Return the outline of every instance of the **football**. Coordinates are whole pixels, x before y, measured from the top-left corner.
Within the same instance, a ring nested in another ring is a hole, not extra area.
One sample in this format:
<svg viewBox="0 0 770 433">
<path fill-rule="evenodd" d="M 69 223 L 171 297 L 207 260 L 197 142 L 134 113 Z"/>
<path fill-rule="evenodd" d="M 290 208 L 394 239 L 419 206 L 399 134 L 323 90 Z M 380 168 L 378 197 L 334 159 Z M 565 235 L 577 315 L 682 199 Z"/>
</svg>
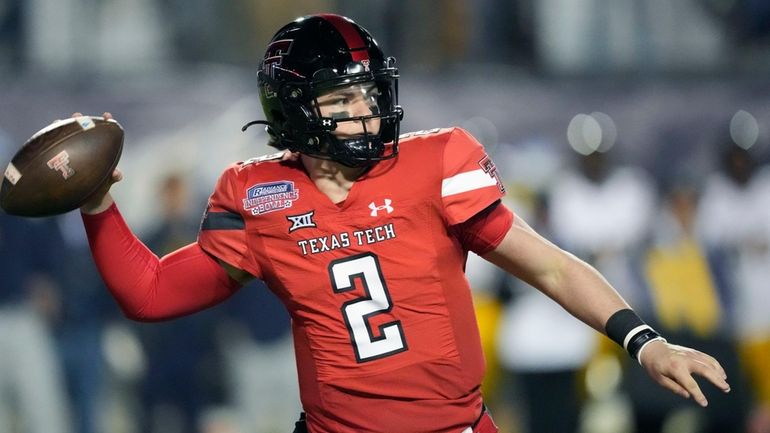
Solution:
<svg viewBox="0 0 770 433">
<path fill-rule="evenodd" d="M 120 158 L 123 146 L 124 132 L 119 123 L 112 119 L 90 116 L 80 116 L 57 121 L 37 132 L 20 148 L 6 168 L 0 192 L 0 207 L 9 214 L 28 217 L 41 217 L 65 213 L 78 208 L 101 186 L 109 179 Z"/>
</svg>

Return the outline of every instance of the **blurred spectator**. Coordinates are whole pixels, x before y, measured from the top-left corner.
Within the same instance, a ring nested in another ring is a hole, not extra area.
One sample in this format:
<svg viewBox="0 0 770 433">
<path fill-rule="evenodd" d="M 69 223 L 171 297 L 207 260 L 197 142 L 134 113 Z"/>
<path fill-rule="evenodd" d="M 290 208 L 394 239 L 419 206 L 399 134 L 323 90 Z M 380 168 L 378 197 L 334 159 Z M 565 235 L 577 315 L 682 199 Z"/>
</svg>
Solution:
<svg viewBox="0 0 770 433">
<path fill-rule="evenodd" d="M 0 73 L 7 72 L 13 72 L 20 67 L 23 55 L 22 44 L 23 40 L 22 35 L 21 20 L 23 2 L 19 0 L 8 0 L 0 2 L 0 59 L 4 60 L 0 63 L 0 68 L 11 68 L 9 71 L 4 71 L 0 69 Z"/>
<path fill-rule="evenodd" d="M 513 381 L 507 393 L 514 410 L 521 412 L 522 432 L 571 432 L 578 431 L 580 412 L 579 372 L 595 349 L 594 331 L 577 320 L 557 304 L 530 286 L 514 278 L 508 278 L 508 284 L 512 286 L 513 296 L 503 312 L 497 342 L 501 366 L 506 370 L 509 381 Z M 549 208 L 547 199 L 543 194 L 535 197 L 533 217 L 527 221 L 533 228 L 544 236 L 554 241 L 559 240 L 549 230 Z"/>
<path fill-rule="evenodd" d="M 198 203 L 191 196 L 191 192 L 187 183 L 183 176 L 179 174 L 168 174 L 162 181 L 158 191 L 158 199 L 160 207 L 160 219 L 148 237 L 148 246 L 157 254 L 161 255 L 179 248 L 195 241 L 199 227 Z"/>
<path fill-rule="evenodd" d="M 636 262 L 643 241 L 646 237 L 651 223 L 655 202 L 655 190 L 651 181 L 642 170 L 629 166 L 617 166 L 610 162 L 608 153 L 595 152 L 578 156 L 576 169 L 569 169 L 555 180 L 550 190 L 549 201 L 551 236 L 564 247 L 595 266 L 622 295 L 642 317 L 646 317 L 648 310 Z M 574 371 L 584 367 L 597 347 L 606 350 L 607 345 L 583 344 L 585 350 L 581 352 L 573 351 L 582 357 L 571 357 L 571 366 Z M 596 336 L 578 322 L 565 320 L 561 321 L 565 329 L 569 325 L 573 334 L 584 339 L 592 339 L 596 342 Z M 622 413 L 616 418 L 617 425 L 608 431 L 622 431 L 628 423 L 627 414 Z M 597 431 L 596 417 L 583 420 L 585 431 Z M 604 391 L 608 396 L 617 390 L 612 389 Z M 596 360 L 604 360 L 604 356 L 596 356 Z M 609 341 L 601 337 L 602 342 Z"/>
<path fill-rule="evenodd" d="M 577 170 L 568 170 L 555 180 L 550 191 L 550 219 L 553 235 L 564 247 L 595 266 L 636 310 L 643 315 L 645 305 L 638 273 L 633 264 L 651 225 L 656 198 L 655 188 L 647 175 L 640 169 L 628 166 L 614 166 L 606 153 L 594 152 L 588 155 L 579 156 Z"/>
<path fill-rule="evenodd" d="M 532 0 L 520 0 L 516 1 L 502 0 L 475 0 L 469 9 L 472 19 L 473 30 L 468 35 L 471 40 L 469 59 L 489 62 L 488 47 L 495 47 L 494 61 L 502 63 L 520 66 L 531 66 L 534 55 L 534 12 L 536 1 Z"/>
<path fill-rule="evenodd" d="M 219 327 L 218 339 L 225 363 L 225 379 L 232 403 L 239 417 L 239 424 L 243 433 L 286 433 L 293 428 L 291 420 L 297 419 L 301 410 L 293 344 L 290 331 L 290 320 L 278 297 L 268 291 L 260 280 L 244 286 L 224 304 L 226 314 L 223 320 L 224 325 Z"/>
<path fill-rule="evenodd" d="M 142 426 L 141 431 L 151 433 L 182 433 L 195 432 L 206 409 L 221 403 L 224 399 L 222 386 L 221 365 L 215 341 L 215 328 L 222 310 L 215 308 L 197 314 L 150 326 L 138 325 L 140 337 L 147 357 L 147 371 L 141 392 L 144 414 L 140 416 Z M 195 241 L 198 229 L 199 216 L 185 180 L 181 175 L 169 174 L 162 182 L 157 197 L 161 213 L 157 228 L 146 237 L 148 247 L 157 255 L 161 256 L 180 247 Z"/>
<path fill-rule="evenodd" d="M 544 66 L 550 71 L 560 73 L 605 73 L 609 72 L 655 70 L 662 71 L 691 70 L 714 70 L 730 58 L 723 30 L 719 22 L 703 10 L 700 0 L 682 0 L 674 2 L 624 0 L 542 0 L 535 3 L 535 36 L 538 54 Z"/>
<path fill-rule="evenodd" d="M 55 246 L 56 233 L 54 221 L 50 219 L 32 220 L 10 216 L 0 211 L 0 300 L 0 432 L 50 433 L 69 433 L 71 429 L 67 410 L 68 404 L 55 344 L 49 325 L 52 318 L 58 315 L 58 290 L 55 285 L 55 276 L 51 274 L 54 257 L 60 253 Z"/>
<path fill-rule="evenodd" d="M 734 334 L 738 341 L 743 367 L 753 388 L 755 403 L 754 414 L 750 422 L 756 432 L 770 431 L 770 377 L 765 373 L 770 361 L 770 290 L 766 289 L 770 278 L 770 167 L 756 167 L 756 159 L 749 150 L 730 144 L 722 155 L 722 170 L 710 176 L 706 185 L 698 218 L 698 231 L 712 256 L 717 257 L 723 266 L 722 271 L 732 303 L 728 312 Z"/>
<path fill-rule="evenodd" d="M 501 373 L 498 360 L 497 349 L 497 338 L 502 307 L 498 294 L 505 274 L 497 267 L 470 251 L 466 263 L 465 273 L 472 291 L 474 308 L 478 325 L 486 367 L 482 387 L 485 403 L 493 412 L 498 405 L 500 391 Z M 496 417 L 497 423 L 502 424 L 500 419 Z"/>
<path fill-rule="evenodd" d="M 11 216 L 0 210 L 0 432 L 47 433 L 66 433 L 72 431 L 67 410 L 68 405 L 64 383 L 50 326 L 51 321 L 59 314 L 59 293 L 52 270 L 55 260 L 61 253 L 57 248 L 58 232 L 52 219 L 28 219 Z M 0 163 L 4 168 L 13 155 L 15 149 L 10 138 L 0 128 Z"/>
<path fill-rule="evenodd" d="M 654 308 L 658 322 L 667 329 L 673 331 L 685 331 L 701 338 L 713 336 L 717 333 L 722 321 L 724 301 L 719 299 L 716 285 L 712 278 L 705 252 L 695 236 L 695 221 L 698 197 L 695 185 L 683 182 L 679 182 L 667 188 L 662 201 L 662 208 L 653 228 L 652 243 L 645 257 L 645 272 L 650 288 Z"/>
<path fill-rule="evenodd" d="M 54 323 L 55 334 L 72 406 L 74 424 L 78 433 L 95 433 L 101 431 L 99 427 L 103 420 L 107 371 L 102 349 L 102 337 L 107 321 L 118 316 L 118 308 L 110 297 L 93 262 L 79 213 L 75 211 L 56 218 L 57 244 L 52 244 L 56 250 L 55 262 L 51 270 L 55 273 L 59 288 L 57 314 Z"/>
<path fill-rule="evenodd" d="M 730 30 L 730 37 L 742 43 L 750 43 L 760 44 L 767 41 L 767 38 L 770 33 L 770 3 L 762 0 L 737 0 L 727 3 L 723 3 L 716 0 L 710 0 L 701 2 L 709 11 L 719 17 Z"/>
<path fill-rule="evenodd" d="M 742 385 L 736 350 L 726 329 L 724 319 L 729 295 L 720 290 L 711 268 L 706 250 L 696 237 L 695 224 L 698 201 L 698 193 L 695 181 L 681 176 L 664 186 L 662 205 L 651 234 L 651 243 L 643 259 L 643 265 L 653 311 L 648 322 L 671 341 L 701 350 L 719 359 L 731 381 L 732 389 L 730 395 L 706 390 L 710 410 L 701 412 L 694 404 L 672 395 L 662 394 L 647 383 L 647 377 L 641 369 L 631 368 L 627 371 L 626 387 L 633 403 L 637 432 L 671 431 L 673 423 L 680 422 L 676 431 L 709 432 L 714 433 L 730 431 L 743 424 L 745 417 L 742 396 Z"/>
</svg>

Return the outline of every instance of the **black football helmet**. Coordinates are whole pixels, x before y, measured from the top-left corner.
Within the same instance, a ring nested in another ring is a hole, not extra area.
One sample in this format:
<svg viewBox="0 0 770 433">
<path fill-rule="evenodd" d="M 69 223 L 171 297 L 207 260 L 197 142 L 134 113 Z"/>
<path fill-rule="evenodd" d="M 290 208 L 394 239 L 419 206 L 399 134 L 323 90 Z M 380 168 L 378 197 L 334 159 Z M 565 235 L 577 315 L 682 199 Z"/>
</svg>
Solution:
<svg viewBox="0 0 770 433">
<path fill-rule="evenodd" d="M 321 158 L 330 159 L 350 167 L 360 167 L 369 165 L 376 161 L 392 158 L 398 153 L 399 124 L 403 117 L 403 110 L 398 104 L 398 73 L 394 58 L 385 56 L 369 32 L 348 18 L 331 14 L 320 14 L 299 18 L 280 29 L 270 41 L 258 71 L 259 95 L 267 121 L 254 121 L 244 126 L 244 130 L 255 123 L 265 124 L 272 146 Z M 363 116 L 345 116 L 323 117 L 318 102 L 318 96 L 349 86 L 377 87 L 372 94 L 376 100 L 370 108 L 371 113 Z M 341 122 L 356 122 L 363 126 L 361 135 L 338 137 L 333 133 Z M 367 131 L 367 125 L 374 117 L 379 119 L 380 131 Z"/>
</svg>

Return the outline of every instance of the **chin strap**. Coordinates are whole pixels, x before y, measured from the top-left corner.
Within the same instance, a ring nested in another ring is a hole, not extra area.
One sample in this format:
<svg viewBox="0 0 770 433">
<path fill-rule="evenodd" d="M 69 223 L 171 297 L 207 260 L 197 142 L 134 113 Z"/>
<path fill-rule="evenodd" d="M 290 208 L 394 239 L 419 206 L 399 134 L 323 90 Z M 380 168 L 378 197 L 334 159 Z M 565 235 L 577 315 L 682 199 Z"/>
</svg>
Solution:
<svg viewBox="0 0 770 433">
<path fill-rule="evenodd" d="M 262 120 L 254 120 L 256 121 L 251 121 L 246 124 L 241 128 L 242 132 L 244 132 L 250 127 L 257 124 L 262 124 L 266 125 L 269 129 L 274 129 L 273 125 L 270 122 Z"/>
<path fill-rule="evenodd" d="M 275 127 L 271 122 L 263 120 L 255 120 L 249 122 L 242 126 L 241 131 L 244 132 L 251 126 L 259 124 L 266 125 L 266 132 L 271 136 L 271 140 L 268 144 L 275 147 L 280 149 L 289 148 L 292 146 L 283 146 L 284 138 L 279 134 L 275 134 Z M 289 150 L 295 151 L 293 148 Z"/>
</svg>

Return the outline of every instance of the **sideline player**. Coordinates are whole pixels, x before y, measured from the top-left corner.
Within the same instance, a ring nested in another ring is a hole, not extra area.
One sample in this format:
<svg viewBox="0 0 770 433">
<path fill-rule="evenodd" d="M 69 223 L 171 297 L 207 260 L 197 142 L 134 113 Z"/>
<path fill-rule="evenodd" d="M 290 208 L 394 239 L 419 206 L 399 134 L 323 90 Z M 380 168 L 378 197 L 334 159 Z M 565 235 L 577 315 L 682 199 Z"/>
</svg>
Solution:
<svg viewBox="0 0 770 433">
<path fill-rule="evenodd" d="M 468 283 L 463 274 L 467 251 L 472 251 L 543 291 L 575 316 L 625 347 L 659 384 L 704 406 L 708 404 L 692 375 L 699 374 L 727 393 L 729 386 L 720 364 L 707 354 L 668 343 L 640 320 L 601 275 L 588 265 L 544 239 L 499 202 L 505 191 L 493 163 L 473 136 L 458 128 L 442 129 L 398 137 L 403 111 L 397 102 L 397 72 L 394 59 L 385 57 L 369 33 L 347 18 L 328 14 L 303 17 L 281 28 L 269 43 L 258 73 L 259 92 L 267 121 L 251 122 L 265 125 L 278 154 L 230 165 L 221 176 L 210 199 L 197 242 L 158 259 L 129 231 L 106 187 L 81 209 L 94 257 L 106 283 L 128 317 L 144 321 L 162 320 L 188 314 L 221 302 L 252 278 L 261 278 L 282 301 L 291 315 L 303 413 L 296 432 L 496 433 L 497 429 L 483 405 L 480 387 L 484 366 Z M 123 176 L 116 170 L 113 182 Z"/>
</svg>

